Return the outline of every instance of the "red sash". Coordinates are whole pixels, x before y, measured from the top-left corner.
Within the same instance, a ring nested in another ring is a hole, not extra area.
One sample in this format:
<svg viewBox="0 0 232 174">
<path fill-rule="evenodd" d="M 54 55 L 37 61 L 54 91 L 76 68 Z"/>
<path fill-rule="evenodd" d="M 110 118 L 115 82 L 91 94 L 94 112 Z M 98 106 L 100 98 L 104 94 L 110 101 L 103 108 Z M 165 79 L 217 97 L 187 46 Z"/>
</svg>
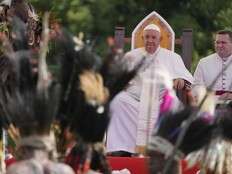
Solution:
<svg viewBox="0 0 232 174">
<path fill-rule="evenodd" d="M 232 93 L 232 91 L 230 91 L 218 90 L 219 91 L 215 91 L 216 96 L 217 95 L 221 95 L 225 93 Z"/>
</svg>

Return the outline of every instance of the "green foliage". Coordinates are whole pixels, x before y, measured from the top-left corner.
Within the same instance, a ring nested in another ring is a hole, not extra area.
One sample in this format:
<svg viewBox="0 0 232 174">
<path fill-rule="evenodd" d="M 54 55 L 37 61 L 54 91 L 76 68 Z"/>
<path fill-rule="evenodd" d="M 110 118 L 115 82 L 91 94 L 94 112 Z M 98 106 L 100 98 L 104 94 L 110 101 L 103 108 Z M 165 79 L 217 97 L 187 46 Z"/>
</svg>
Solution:
<svg viewBox="0 0 232 174">
<path fill-rule="evenodd" d="M 227 7 L 227 8 L 220 10 L 218 14 L 217 15 L 216 20 L 214 22 L 215 26 L 217 26 L 217 28 L 221 28 L 230 29 L 231 31 L 232 27 L 231 19 L 232 13 L 232 1 Z"/>
<path fill-rule="evenodd" d="M 160 1 L 148 0 L 75 0 L 54 0 L 50 1 L 46 0 L 30 0 L 36 9 L 42 13 L 47 10 L 50 10 L 55 17 L 66 27 L 77 35 L 80 31 L 84 32 L 86 39 L 94 40 L 98 51 L 102 55 L 107 51 L 106 46 L 106 37 L 114 35 L 115 26 L 124 26 L 126 30 L 126 36 L 130 37 L 133 30 L 138 23 L 147 15 L 153 11 L 157 12 L 170 23 L 174 30 L 177 37 L 180 37 L 183 28 L 192 28 L 194 33 L 193 68 L 194 69 L 199 59 L 205 56 L 213 51 L 213 33 L 220 29 L 228 28 L 232 29 L 231 17 L 232 15 L 232 2 L 227 0 L 177 0 L 179 1 L 171 0 L 164 0 Z"/>
</svg>

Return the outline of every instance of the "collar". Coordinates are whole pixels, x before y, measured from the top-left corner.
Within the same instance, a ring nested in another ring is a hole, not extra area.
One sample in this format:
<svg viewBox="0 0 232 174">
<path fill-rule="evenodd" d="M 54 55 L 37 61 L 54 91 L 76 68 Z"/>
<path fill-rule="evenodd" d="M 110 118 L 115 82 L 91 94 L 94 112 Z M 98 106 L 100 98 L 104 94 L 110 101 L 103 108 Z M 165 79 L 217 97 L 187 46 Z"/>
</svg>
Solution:
<svg viewBox="0 0 232 174">
<path fill-rule="evenodd" d="M 152 56 L 157 55 L 160 49 L 160 46 L 158 46 L 155 52 L 151 54 L 149 53 L 147 53 L 148 56 Z"/>
<path fill-rule="evenodd" d="M 151 54 L 146 51 L 144 46 L 143 49 L 143 55 L 146 57 L 154 56 L 154 55 L 158 54 L 159 51 L 161 47 L 159 46 L 158 46 L 155 52 Z"/>
<path fill-rule="evenodd" d="M 219 60 L 223 61 L 224 62 L 228 62 L 231 58 L 232 60 L 232 53 L 230 56 L 222 58 L 223 57 L 221 57 L 216 53 L 217 56 Z"/>
</svg>

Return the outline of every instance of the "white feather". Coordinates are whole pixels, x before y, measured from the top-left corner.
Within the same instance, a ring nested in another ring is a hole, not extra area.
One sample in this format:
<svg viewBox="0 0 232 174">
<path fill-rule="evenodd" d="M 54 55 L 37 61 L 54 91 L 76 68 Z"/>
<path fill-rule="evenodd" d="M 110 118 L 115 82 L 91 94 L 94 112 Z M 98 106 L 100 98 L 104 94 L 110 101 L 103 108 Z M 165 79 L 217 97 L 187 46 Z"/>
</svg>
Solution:
<svg viewBox="0 0 232 174">
<path fill-rule="evenodd" d="M 0 6 L 1 5 L 11 6 L 12 0 L 4 0 L 0 2 Z"/>
</svg>

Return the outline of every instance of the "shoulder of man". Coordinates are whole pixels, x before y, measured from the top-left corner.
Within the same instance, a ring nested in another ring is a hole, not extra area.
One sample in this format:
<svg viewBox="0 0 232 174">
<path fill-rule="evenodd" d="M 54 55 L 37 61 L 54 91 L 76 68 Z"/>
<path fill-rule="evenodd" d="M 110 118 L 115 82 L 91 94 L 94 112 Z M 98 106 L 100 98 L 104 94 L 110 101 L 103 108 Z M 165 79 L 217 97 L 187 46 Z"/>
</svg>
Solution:
<svg viewBox="0 0 232 174">
<path fill-rule="evenodd" d="M 169 50 L 165 48 L 160 48 L 161 51 L 159 52 L 162 54 L 164 54 L 172 56 L 180 57 L 180 55 L 173 51 Z"/>
<path fill-rule="evenodd" d="M 28 160 L 24 160 L 11 165 L 7 170 L 7 174 L 17 174 L 30 173 L 43 174 L 44 171 L 47 171 L 48 173 L 61 174 L 74 174 L 73 170 L 68 165 L 60 163 L 49 161 L 44 165 L 42 165 L 41 161 L 33 160 L 35 159 L 32 159 Z"/>
<path fill-rule="evenodd" d="M 124 57 L 126 61 L 133 62 L 137 62 L 141 60 L 145 55 L 144 48 L 136 48 L 138 49 L 134 49 L 126 53 L 125 53 Z"/>
<path fill-rule="evenodd" d="M 69 166 L 65 164 L 61 163 L 51 162 L 49 167 L 48 169 L 51 173 L 60 174 L 74 174 L 74 173 L 73 169 Z"/>
<path fill-rule="evenodd" d="M 131 50 L 125 53 L 125 56 L 138 56 L 143 54 L 144 52 L 144 48 L 138 48 Z"/>
<path fill-rule="evenodd" d="M 22 160 L 24 161 L 20 161 L 13 164 L 7 169 L 7 174 L 19 174 L 26 173 L 24 174 L 29 173 L 35 173 L 42 174 L 43 170 L 43 169 L 42 165 L 38 162 L 34 160 Z"/>
<path fill-rule="evenodd" d="M 214 61 L 214 60 L 216 57 L 216 53 L 214 53 L 209 55 L 205 57 L 204 57 L 199 60 L 199 64 L 203 64 L 208 63 L 212 61 Z"/>
</svg>

